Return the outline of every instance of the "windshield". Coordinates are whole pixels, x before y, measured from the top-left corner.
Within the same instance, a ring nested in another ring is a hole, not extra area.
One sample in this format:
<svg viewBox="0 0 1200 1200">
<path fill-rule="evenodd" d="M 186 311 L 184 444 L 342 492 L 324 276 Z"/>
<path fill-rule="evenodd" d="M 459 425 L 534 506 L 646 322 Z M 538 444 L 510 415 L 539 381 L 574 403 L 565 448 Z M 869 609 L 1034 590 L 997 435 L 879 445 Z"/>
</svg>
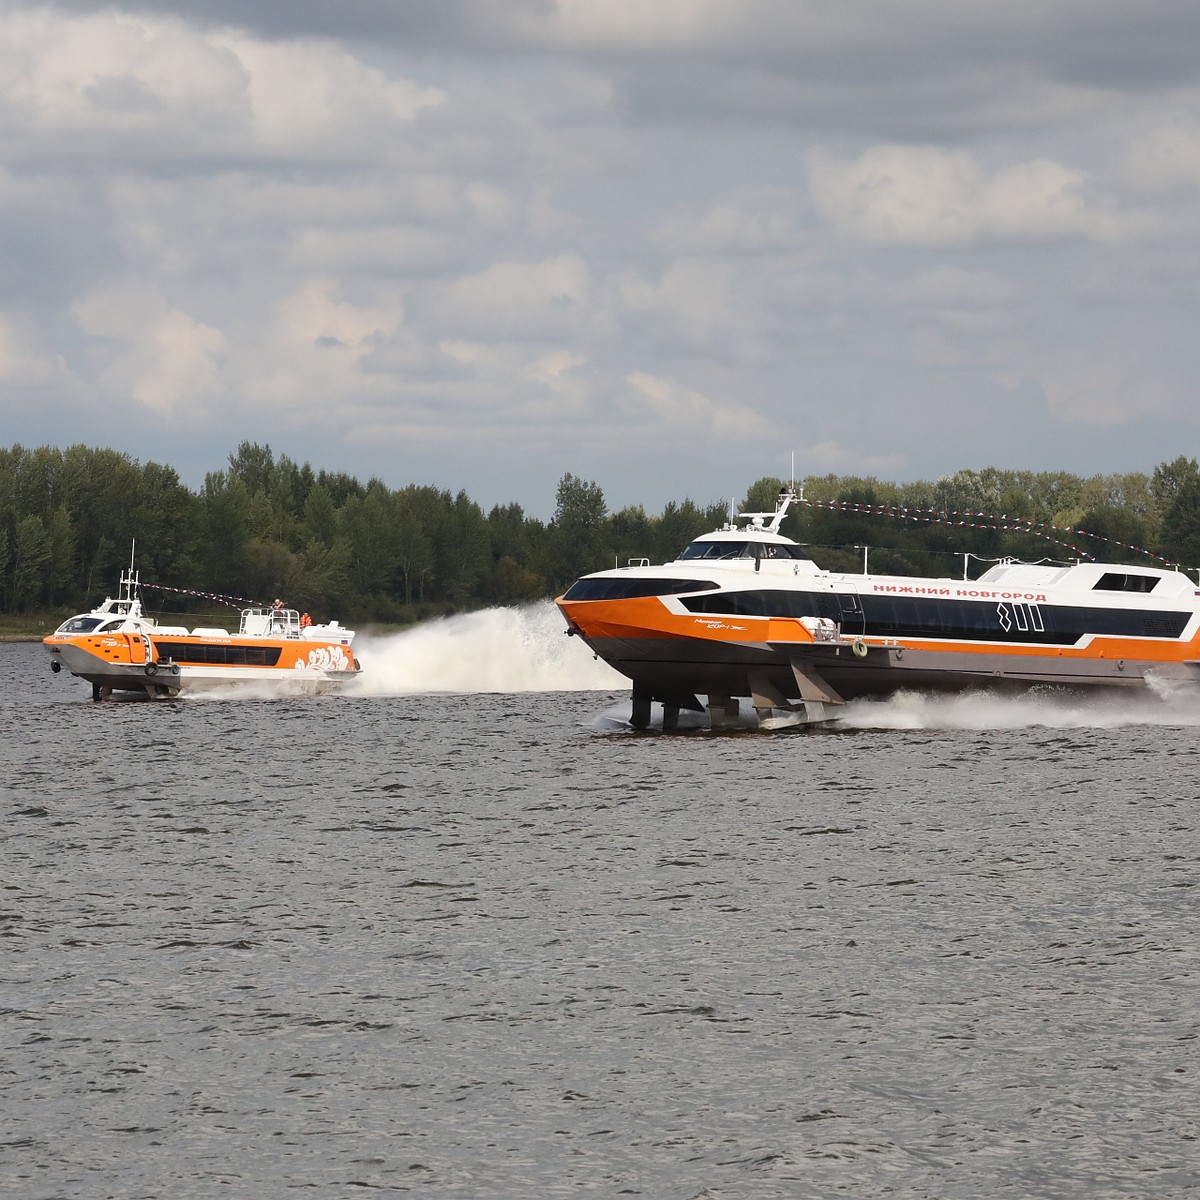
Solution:
<svg viewBox="0 0 1200 1200">
<path fill-rule="evenodd" d="M 721 560 L 749 558 L 778 558 L 810 561 L 810 557 L 797 545 L 756 542 L 716 541 L 697 540 L 688 545 L 679 556 L 681 560 L 696 559 Z"/>
<path fill-rule="evenodd" d="M 62 624 L 56 632 L 63 634 L 85 633 L 94 630 L 101 622 L 101 618 L 90 616 L 78 616 L 70 619 Z"/>
</svg>

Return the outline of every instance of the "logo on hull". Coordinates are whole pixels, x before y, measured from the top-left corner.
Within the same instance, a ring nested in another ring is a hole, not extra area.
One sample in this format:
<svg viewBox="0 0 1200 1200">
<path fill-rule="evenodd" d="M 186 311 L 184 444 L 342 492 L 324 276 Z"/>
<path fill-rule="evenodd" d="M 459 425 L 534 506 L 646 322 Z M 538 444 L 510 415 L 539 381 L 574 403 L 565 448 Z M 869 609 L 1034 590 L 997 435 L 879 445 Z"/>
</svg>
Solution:
<svg viewBox="0 0 1200 1200">
<path fill-rule="evenodd" d="M 296 661 L 294 666 L 297 671 L 319 671 L 346 670 L 350 669 L 350 661 L 344 649 L 340 645 L 331 647 L 317 647 L 310 650 L 306 661 Z"/>
</svg>

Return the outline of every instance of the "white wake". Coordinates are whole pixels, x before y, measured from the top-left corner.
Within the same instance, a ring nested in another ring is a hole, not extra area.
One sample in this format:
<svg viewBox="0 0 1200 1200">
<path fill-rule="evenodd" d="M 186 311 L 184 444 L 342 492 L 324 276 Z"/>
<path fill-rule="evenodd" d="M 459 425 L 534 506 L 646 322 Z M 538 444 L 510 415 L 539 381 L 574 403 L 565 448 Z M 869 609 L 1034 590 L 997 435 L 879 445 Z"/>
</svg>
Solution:
<svg viewBox="0 0 1200 1200">
<path fill-rule="evenodd" d="M 784 729 L 784 733 L 945 730 L 990 732 L 1027 729 L 1098 730 L 1137 726 L 1200 727 L 1200 690 L 1163 695 L 1149 690 L 1144 691 L 1082 695 L 1031 692 L 1007 695 L 984 692 L 941 694 L 901 692 L 886 698 L 852 700 L 843 707 L 828 709 L 834 718 L 819 725 L 797 724 Z M 595 732 L 613 733 L 629 730 L 629 702 L 606 706 L 590 723 Z M 726 729 L 731 732 L 755 731 L 761 728 L 750 701 L 742 697 L 736 717 L 729 719 Z M 707 713 L 680 712 L 677 729 L 686 732 L 709 730 Z M 664 724 L 661 704 L 653 703 L 648 729 L 659 732 Z"/>
<path fill-rule="evenodd" d="M 597 658 L 580 638 L 566 636 L 562 617 L 550 601 L 517 607 L 494 608 L 423 623 L 394 635 L 357 635 L 353 648 L 364 674 L 342 694 L 383 696 L 437 693 L 507 693 L 568 691 L 629 692 L 631 682 Z M 1003 695 L 987 691 L 952 694 L 901 692 L 885 699 L 850 701 L 826 728 L 832 730 L 913 730 L 934 729 L 994 731 L 1042 727 L 1056 729 L 1101 729 L 1134 726 L 1200 726 L 1200 688 L 1168 684 L 1154 688 L 1078 694 L 1040 689 Z M 629 704 L 624 700 L 597 713 L 596 728 L 628 728 Z M 735 728 L 754 729 L 758 723 L 749 701 L 743 698 Z M 680 728 L 707 728 L 707 715 L 683 712 Z M 653 706 L 651 728 L 661 728 L 661 707 Z"/>
<path fill-rule="evenodd" d="M 353 644 L 364 672 L 352 690 L 361 695 L 397 695 L 431 693 L 495 693 L 628 690 L 630 682 L 596 657 L 579 638 L 567 636 L 561 615 L 551 602 L 509 608 L 494 608 L 427 622 L 395 634 L 373 637 L 359 633 Z"/>
<path fill-rule="evenodd" d="M 955 729 L 988 731 L 1041 727 L 1055 729 L 1112 729 L 1131 726 L 1200 726 L 1200 690 L 1194 687 L 1179 686 L 1076 694 L 1050 690 L 1001 695 L 985 691 L 955 694 L 899 693 L 886 699 L 849 702 L 839 723 L 842 728 L 867 729 Z"/>
</svg>

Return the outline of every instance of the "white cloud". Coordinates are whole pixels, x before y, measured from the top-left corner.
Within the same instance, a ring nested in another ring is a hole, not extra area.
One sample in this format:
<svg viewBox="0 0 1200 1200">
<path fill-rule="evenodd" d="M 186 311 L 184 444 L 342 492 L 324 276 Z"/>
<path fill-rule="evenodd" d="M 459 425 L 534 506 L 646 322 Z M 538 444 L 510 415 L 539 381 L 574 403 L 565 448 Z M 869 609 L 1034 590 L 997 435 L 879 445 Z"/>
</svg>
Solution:
<svg viewBox="0 0 1200 1200">
<path fill-rule="evenodd" d="M 440 104 L 445 98 L 440 91 L 389 77 L 384 71 L 368 66 L 341 48 L 324 43 L 295 43 L 271 44 L 226 32 L 218 39 L 237 59 L 245 73 L 253 142 L 265 153 L 333 158 L 364 155 L 390 157 L 389 140 L 396 137 L 423 109 Z"/>
<path fill-rule="evenodd" d="M 754 441 L 774 436 L 777 432 L 772 422 L 744 404 L 716 400 L 667 378 L 634 371 L 625 380 L 633 392 L 622 401 L 627 417 L 641 431 L 647 426 L 672 430 L 681 444 L 714 438 L 736 441 Z"/>
<path fill-rule="evenodd" d="M 501 337 L 523 333 L 547 338 L 566 331 L 583 331 L 594 315 L 590 307 L 592 281 L 585 259 L 571 252 L 535 261 L 507 260 L 492 263 L 481 271 L 444 283 L 431 284 L 421 304 L 428 318 L 443 326 Z"/>
<path fill-rule="evenodd" d="M 157 293 L 136 283 L 127 283 L 89 295 L 75 306 L 74 312 L 85 332 L 95 339 L 93 351 L 98 374 L 110 396 L 120 401 L 124 393 L 161 418 L 195 420 L 200 414 L 198 410 L 203 401 L 226 390 L 220 365 L 227 341 L 220 331 L 167 304 Z"/>
<path fill-rule="evenodd" d="M 860 447 L 848 446 L 837 440 L 828 439 L 814 444 L 802 443 L 796 447 L 797 471 L 806 475 L 816 475 L 834 473 L 861 476 L 881 476 L 885 478 L 895 478 L 905 467 L 905 456 L 900 453 L 864 453 Z"/>
<path fill-rule="evenodd" d="M 1193 381 L 1174 377 L 1169 370 L 1155 364 L 1140 333 L 1119 340 L 1040 353 L 1036 371 L 1052 414 L 1061 422 L 1113 427 L 1129 426 L 1151 418 L 1181 419 L 1195 410 Z"/>
<path fill-rule="evenodd" d="M 342 296 L 334 279 L 316 278 L 306 281 L 299 290 L 281 299 L 261 329 L 253 329 L 239 344 L 238 356 L 244 392 L 251 403 L 297 424 L 338 425 L 347 413 L 389 394 L 393 383 L 390 370 L 377 368 L 371 360 L 376 351 L 395 339 L 403 339 L 404 308 L 397 297 L 374 304 L 358 303 Z"/>
<path fill-rule="evenodd" d="M 219 359 L 226 346 L 225 338 L 220 331 L 199 322 L 182 312 L 174 309 L 164 314 L 158 322 L 139 339 L 141 369 L 131 388 L 134 399 L 163 415 L 178 415 L 207 396 L 223 391 Z"/>
<path fill-rule="evenodd" d="M 216 156 L 278 156 L 337 160 L 367 154 L 375 158 L 424 109 L 442 103 L 442 93 L 365 65 L 339 46 L 325 42 L 270 43 L 230 30 L 204 32 L 176 19 L 135 15 L 114 9 L 73 19 L 50 7 L 9 13 L 0 23 L 0 92 L 8 102 L 0 111 L 0 135 L 11 156 L 45 158 L 68 150 L 79 157 L 135 161 L 168 157 L 191 160 Z"/>
<path fill-rule="evenodd" d="M 426 269 L 452 258 L 453 248 L 449 234 L 413 226 L 335 226 L 296 228 L 287 253 L 290 262 L 302 271 L 332 271 L 401 272 Z"/>
<path fill-rule="evenodd" d="M 1065 238 L 1114 239 L 1122 230 L 1121 222 L 1114 214 L 1090 202 L 1086 196 L 1087 174 L 1046 159 L 1034 159 L 987 172 L 972 154 L 939 148 L 884 145 L 871 148 L 854 161 L 840 161 L 821 149 L 808 154 L 809 178 L 815 209 L 843 235 L 877 245 L 955 247 L 993 241 L 1036 241 Z"/>
<path fill-rule="evenodd" d="M 1178 7 L 1170 0 L 1143 0 L 1142 19 L 1119 0 L 1012 0 L 1002 8 L 986 4 L 964 4 L 955 0 L 859 0 L 854 5 L 823 0 L 654 0 L 544 0 L 526 5 L 509 0 L 485 0 L 469 7 L 479 33 L 519 44 L 549 46 L 581 52 L 684 52 L 714 57 L 751 56 L 768 60 L 857 52 L 919 53 L 925 47 L 936 57 L 948 49 L 979 57 L 1019 48 L 1028 56 L 1066 55 L 1057 41 L 1073 33 L 1076 40 L 1098 45 L 1092 52 L 1128 47 L 1128 36 L 1140 31 L 1144 49 L 1165 56 L 1171 49 L 1169 40 L 1156 38 L 1157 21 Z"/>
<path fill-rule="evenodd" d="M 139 141 L 183 136 L 194 145 L 198 135 L 219 140 L 237 126 L 239 110 L 244 107 L 244 75 L 235 57 L 180 21 L 136 17 L 114 11 L 71 19 L 50 7 L 9 13 L 3 23 L 0 88 L 7 101 L 2 129 L 6 142 L 29 152 L 54 152 L 65 141 L 78 153 L 87 153 L 85 138 L 101 138 L 100 149 L 109 154 L 122 139 L 132 152 Z"/>
<path fill-rule="evenodd" d="M 930 307 L 961 309 L 997 308 L 1009 306 L 1015 299 L 1013 282 L 993 270 L 970 269 L 948 264 L 939 264 L 917 272 L 907 289 L 907 299 L 923 308 Z"/>
<path fill-rule="evenodd" d="M 534 9 L 513 6 L 514 32 L 534 42 L 594 50 L 713 49 L 725 39 L 747 29 L 746 19 L 762 8 L 761 0 L 730 3 L 725 0 L 655 0 L 654 4 L 638 0 L 606 0 L 599 4 L 591 0 L 552 0 L 552 4 Z M 751 19 L 749 29 L 757 26 Z"/>
<path fill-rule="evenodd" d="M 0 382 L 8 389 L 6 398 L 9 403 L 25 388 L 55 386 L 71 391 L 77 389 L 78 381 L 61 356 L 54 353 L 43 344 L 37 330 L 27 320 L 0 313 Z"/>
<path fill-rule="evenodd" d="M 656 281 L 629 272 L 619 283 L 620 300 L 628 313 L 639 318 L 652 317 L 675 337 L 685 339 L 690 346 L 754 355 L 769 319 L 760 307 L 760 294 L 753 281 L 753 273 L 743 269 L 737 262 L 719 258 L 684 257 L 672 262 Z"/>
<path fill-rule="evenodd" d="M 654 237 L 656 247 L 680 254 L 757 254 L 794 248 L 800 237 L 795 215 L 804 202 L 797 193 L 758 195 L 737 194 L 723 199 L 701 211 L 684 211 L 673 213 L 660 221 Z"/>
<path fill-rule="evenodd" d="M 1132 187 L 1151 194 L 1169 194 L 1178 190 L 1190 197 L 1200 188 L 1200 134 L 1196 126 L 1200 119 L 1200 95 L 1193 95 L 1188 105 L 1190 120 L 1184 123 L 1173 120 L 1160 127 L 1143 131 L 1132 139 L 1124 155 L 1127 177 Z"/>
</svg>

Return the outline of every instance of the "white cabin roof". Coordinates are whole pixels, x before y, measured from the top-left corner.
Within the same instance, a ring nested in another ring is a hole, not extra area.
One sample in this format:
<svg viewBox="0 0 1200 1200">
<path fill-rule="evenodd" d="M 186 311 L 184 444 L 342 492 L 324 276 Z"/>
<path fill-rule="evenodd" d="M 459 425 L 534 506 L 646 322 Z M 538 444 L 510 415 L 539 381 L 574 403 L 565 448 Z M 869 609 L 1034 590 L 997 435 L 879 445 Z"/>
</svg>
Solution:
<svg viewBox="0 0 1200 1200">
<path fill-rule="evenodd" d="M 1194 596 L 1199 589 L 1194 581 L 1179 571 L 1153 567 L 1089 562 L 1070 565 L 1030 564 L 1012 562 L 999 564 L 990 568 L 976 581 L 1018 590 L 1037 588 L 1060 587 L 1100 593 L 1123 592 L 1152 593 L 1156 596 Z"/>
</svg>

